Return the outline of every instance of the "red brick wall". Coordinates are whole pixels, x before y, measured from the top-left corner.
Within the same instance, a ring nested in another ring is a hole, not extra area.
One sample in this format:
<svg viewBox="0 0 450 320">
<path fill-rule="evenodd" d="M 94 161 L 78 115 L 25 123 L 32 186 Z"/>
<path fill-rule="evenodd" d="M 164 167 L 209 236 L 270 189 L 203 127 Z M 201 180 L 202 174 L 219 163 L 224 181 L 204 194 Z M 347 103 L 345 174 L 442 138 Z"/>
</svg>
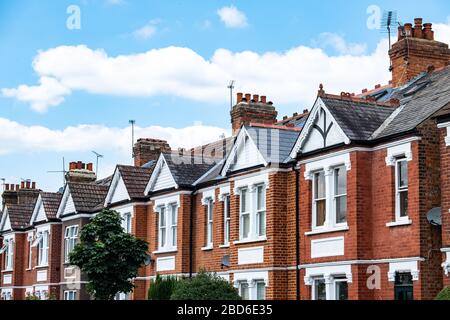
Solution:
<svg viewBox="0 0 450 320">
<path fill-rule="evenodd" d="M 440 174 L 441 192 L 441 203 L 442 225 L 442 247 L 446 248 L 450 248 L 450 216 L 449 212 L 450 208 L 450 147 L 446 146 L 445 140 L 447 133 L 446 127 L 439 130 L 440 136 L 440 166 L 441 170 Z M 443 284 L 446 286 L 450 286 L 450 277 L 443 274 Z M 446 260 L 446 255 L 442 253 L 442 261 Z"/>
</svg>

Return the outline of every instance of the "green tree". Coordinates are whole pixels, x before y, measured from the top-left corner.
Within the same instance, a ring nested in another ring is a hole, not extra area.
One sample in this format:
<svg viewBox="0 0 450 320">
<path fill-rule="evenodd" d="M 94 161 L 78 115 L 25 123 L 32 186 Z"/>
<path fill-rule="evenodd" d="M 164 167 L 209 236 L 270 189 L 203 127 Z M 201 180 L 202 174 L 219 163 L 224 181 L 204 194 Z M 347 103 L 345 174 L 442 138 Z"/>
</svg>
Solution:
<svg viewBox="0 0 450 320">
<path fill-rule="evenodd" d="M 229 282 L 215 274 L 208 273 L 204 271 L 202 271 L 193 278 L 186 278 L 177 283 L 176 287 L 171 297 L 171 300 L 242 300 L 237 291 Z"/>
<path fill-rule="evenodd" d="M 450 300 L 450 287 L 446 287 L 436 296 L 435 300 Z"/>
<path fill-rule="evenodd" d="M 82 228 L 80 236 L 80 241 L 75 247 L 69 257 L 71 264 L 77 266 L 87 275 L 89 282 L 86 289 L 98 300 L 112 300 L 118 292 L 129 293 L 134 287 L 132 279 L 136 277 L 139 267 L 143 265 L 147 255 L 148 244 L 144 241 L 136 238 L 124 231 L 121 225 L 121 218 L 119 213 L 115 211 L 105 209 L 98 214 L 87 224 Z"/>
<path fill-rule="evenodd" d="M 155 280 L 151 281 L 150 286 L 148 292 L 148 300 L 170 300 L 172 294 L 179 280 L 175 277 L 170 276 L 164 277 L 157 275 Z"/>
</svg>

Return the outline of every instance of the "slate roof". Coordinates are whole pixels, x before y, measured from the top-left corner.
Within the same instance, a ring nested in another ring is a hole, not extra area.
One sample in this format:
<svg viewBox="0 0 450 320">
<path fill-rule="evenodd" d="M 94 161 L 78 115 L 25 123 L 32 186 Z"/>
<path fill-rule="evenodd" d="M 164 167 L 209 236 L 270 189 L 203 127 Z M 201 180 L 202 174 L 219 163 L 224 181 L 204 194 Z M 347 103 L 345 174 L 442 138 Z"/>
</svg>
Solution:
<svg viewBox="0 0 450 320">
<path fill-rule="evenodd" d="M 128 192 L 129 196 L 132 198 L 141 198 L 145 197 L 144 191 L 148 182 L 153 171 L 154 165 L 150 168 L 144 167 L 139 167 L 122 165 L 118 165 L 117 167 L 120 173 Z"/>
<path fill-rule="evenodd" d="M 103 208 L 104 201 L 108 191 L 109 187 L 108 185 L 98 184 L 94 183 L 90 183 L 68 182 L 68 186 L 77 212 L 84 212 L 88 213 L 95 212 Z"/>
<path fill-rule="evenodd" d="M 380 138 L 412 130 L 424 121 L 430 117 L 450 102 L 450 65 L 440 70 L 420 75 L 404 86 L 393 90 L 390 94 L 382 99 L 393 98 L 399 99 L 401 106 L 403 106 L 401 110 L 384 129 L 379 132 L 374 138 Z"/>
<path fill-rule="evenodd" d="M 29 223 L 34 209 L 35 203 L 29 203 L 25 204 L 16 204 L 7 206 L 7 210 L 9 217 L 12 229 L 17 230 L 24 229 L 30 226 Z"/>
<path fill-rule="evenodd" d="M 263 156 L 265 161 L 269 163 L 285 163 L 291 160 L 290 153 L 300 134 L 300 130 L 279 129 L 277 128 L 254 125 L 245 127 L 250 136 Z"/>
<path fill-rule="evenodd" d="M 62 193 L 42 192 L 40 193 L 44 208 L 46 214 L 48 219 L 55 219 L 57 214 L 58 209 L 62 198 Z"/>
<path fill-rule="evenodd" d="M 176 153 L 164 153 L 164 158 L 177 185 L 182 186 L 190 186 L 202 176 L 215 166 L 218 160 L 210 158 L 194 156 L 186 156 L 182 159 L 177 160 L 178 154 Z"/>
<path fill-rule="evenodd" d="M 351 100 L 352 99 L 346 99 L 327 97 L 321 97 L 322 100 L 341 128 L 350 140 L 358 141 L 363 140 L 368 140 L 371 136 L 395 110 L 395 107 L 381 106 L 374 103 Z"/>
</svg>

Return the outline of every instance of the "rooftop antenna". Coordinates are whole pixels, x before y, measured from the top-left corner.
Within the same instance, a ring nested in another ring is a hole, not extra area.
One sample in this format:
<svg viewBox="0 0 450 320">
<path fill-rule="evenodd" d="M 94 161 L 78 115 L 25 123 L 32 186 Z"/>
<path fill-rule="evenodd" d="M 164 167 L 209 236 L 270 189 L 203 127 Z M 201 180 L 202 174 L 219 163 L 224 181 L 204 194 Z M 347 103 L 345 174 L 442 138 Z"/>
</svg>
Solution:
<svg viewBox="0 0 450 320">
<path fill-rule="evenodd" d="M 383 15 L 381 22 L 382 32 L 385 33 L 387 32 L 388 36 L 389 46 L 389 51 L 391 48 L 391 27 L 397 25 L 398 21 L 397 20 L 397 12 L 395 11 L 385 11 L 384 10 Z M 390 64 L 389 71 L 392 71 L 392 61 Z"/>
<path fill-rule="evenodd" d="M 129 120 L 129 124 L 131 124 L 132 134 L 132 139 L 131 143 L 132 151 L 132 156 L 133 160 L 135 158 L 134 147 L 134 128 L 136 121 L 134 120 Z"/>
<path fill-rule="evenodd" d="M 92 152 L 96 157 L 96 172 L 97 176 L 98 174 L 99 158 L 104 158 L 104 155 L 97 153 L 99 152 L 93 151 Z"/>
<path fill-rule="evenodd" d="M 233 90 L 235 87 L 235 80 L 232 80 L 228 83 L 230 84 L 226 87 L 230 90 L 230 111 L 233 107 Z"/>
<path fill-rule="evenodd" d="M 65 181 L 65 177 L 67 172 L 65 169 L 65 159 L 66 158 L 62 157 L 62 170 L 52 171 L 47 171 L 47 173 L 62 173 L 63 181 L 63 186 L 64 186 L 66 179 Z"/>
<path fill-rule="evenodd" d="M 6 179 L 5 178 L 1 178 L 0 180 L 2 181 L 3 193 L 5 191 L 6 185 Z"/>
</svg>

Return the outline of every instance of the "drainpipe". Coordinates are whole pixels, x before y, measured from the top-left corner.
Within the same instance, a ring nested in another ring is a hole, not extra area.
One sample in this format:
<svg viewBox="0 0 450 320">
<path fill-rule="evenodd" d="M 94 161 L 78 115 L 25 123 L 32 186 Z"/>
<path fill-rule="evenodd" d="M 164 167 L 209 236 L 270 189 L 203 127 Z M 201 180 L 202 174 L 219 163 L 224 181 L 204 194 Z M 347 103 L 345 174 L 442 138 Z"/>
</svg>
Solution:
<svg viewBox="0 0 450 320">
<path fill-rule="evenodd" d="M 295 178 L 296 176 L 295 183 L 295 213 L 296 233 L 296 237 L 295 241 L 296 245 L 296 300 L 300 300 L 300 270 L 299 268 L 300 262 L 299 237 L 300 237 L 299 222 L 300 221 L 299 216 L 299 197 L 300 193 L 299 176 L 299 171 L 294 164 Z"/>
<path fill-rule="evenodd" d="M 189 233 L 189 278 L 192 278 L 193 274 L 193 233 L 194 213 L 194 197 L 195 191 L 193 191 L 190 195 L 190 212 Z"/>
</svg>

